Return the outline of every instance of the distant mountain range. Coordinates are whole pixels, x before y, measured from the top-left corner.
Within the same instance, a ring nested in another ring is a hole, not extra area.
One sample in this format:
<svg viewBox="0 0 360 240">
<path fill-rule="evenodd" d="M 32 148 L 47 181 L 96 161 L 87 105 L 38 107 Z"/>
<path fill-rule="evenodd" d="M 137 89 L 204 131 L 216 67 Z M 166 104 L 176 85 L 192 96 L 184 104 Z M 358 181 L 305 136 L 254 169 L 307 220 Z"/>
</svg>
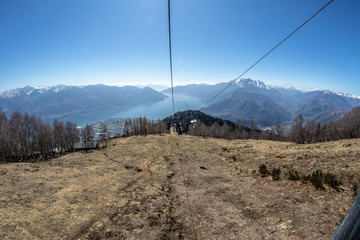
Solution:
<svg viewBox="0 0 360 240">
<path fill-rule="evenodd" d="M 0 110 L 9 114 L 16 111 L 23 113 L 34 114 L 46 121 L 50 121 L 55 118 L 61 118 L 65 116 L 73 116 L 91 112 L 95 112 L 121 106 L 134 106 L 146 103 L 152 103 L 163 100 L 167 96 L 148 87 L 143 88 L 139 88 L 131 86 L 120 87 L 101 85 L 92 85 L 80 87 L 72 86 L 59 85 L 52 87 L 38 87 L 36 88 L 28 86 L 3 92 L 0 96 Z"/>
<path fill-rule="evenodd" d="M 252 120 L 261 126 L 270 126 L 275 125 L 277 121 L 283 122 L 290 122 L 297 114 L 302 114 L 304 118 L 324 123 L 341 118 L 345 112 L 356 106 L 360 106 L 360 97 L 342 93 L 337 93 L 325 90 L 303 91 L 292 88 L 285 88 L 274 86 L 271 87 L 260 81 L 249 79 L 240 79 L 226 90 L 218 97 L 207 106 L 200 110 L 209 115 L 233 121 L 242 120 L 243 124 L 247 124 Z M 174 89 L 175 94 L 182 94 L 197 97 L 205 104 L 230 83 L 220 83 L 215 85 L 199 84 L 194 84 L 183 86 L 179 86 Z M 171 89 L 165 89 L 163 93 L 170 93 Z"/>
<path fill-rule="evenodd" d="M 324 90 L 304 91 L 293 88 L 286 88 L 274 86 L 268 86 L 260 80 L 242 79 L 232 85 L 218 97 L 207 106 L 199 110 L 209 115 L 235 122 L 240 119 L 245 126 L 252 120 L 262 127 L 275 125 L 277 121 L 284 123 L 290 123 L 298 114 L 302 114 L 304 118 L 323 123 L 336 120 L 342 117 L 345 112 L 360 105 L 360 97 L 342 93 L 338 93 Z M 111 110 L 124 105 L 129 109 L 138 105 L 155 103 L 167 98 L 167 94 L 171 94 L 171 89 L 165 89 L 161 93 L 149 87 L 140 88 L 131 86 L 119 87 L 100 85 L 91 85 L 82 87 L 59 85 L 52 87 L 28 87 L 9 90 L 0 94 L 0 111 L 4 111 L 9 115 L 14 112 L 34 114 L 49 122 L 53 119 L 71 119 L 71 116 L 79 116 L 89 113 L 97 113 L 103 110 Z M 204 105 L 230 83 L 224 82 L 215 85 L 201 84 L 193 84 L 175 87 L 175 101 L 176 94 L 195 97 Z"/>
</svg>

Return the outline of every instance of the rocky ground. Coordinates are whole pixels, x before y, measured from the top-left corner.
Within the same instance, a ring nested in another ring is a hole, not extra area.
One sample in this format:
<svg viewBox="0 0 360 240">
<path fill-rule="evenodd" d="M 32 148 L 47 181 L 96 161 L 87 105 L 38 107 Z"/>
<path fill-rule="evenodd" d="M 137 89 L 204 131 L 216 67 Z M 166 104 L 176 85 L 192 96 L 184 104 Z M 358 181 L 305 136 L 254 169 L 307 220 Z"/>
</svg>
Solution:
<svg viewBox="0 0 360 240">
<path fill-rule="evenodd" d="M 105 149 L 86 152 L 78 152 L 40 163 L 9 163 L 0 165 L 0 239 L 204 239 L 330 239 L 346 214 L 354 198 L 354 192 L 359 184 L 360 162 L 360 141 L 356 139 L 317 144 L 299 145 L 292 143 L 252 140 L 243 141 L 239 140 L 208 139 L 186 136 L 166 136 L 133 137 L 112 140 Z M 326 185 L 324 190 L 318 190 L 308 181 L 301 180 L 295 181 L 288 180 L 288 172 L 295 169 L 302 177 L 316 170 L 334 173 L 343 183 L 337 191 Z M 262 177 L 259 171 L 260 164 L 265 164 L 269 170 L 275 167 L 281 169 L 280 180 L 276 181 L 270 176 Z"/>
</svg>

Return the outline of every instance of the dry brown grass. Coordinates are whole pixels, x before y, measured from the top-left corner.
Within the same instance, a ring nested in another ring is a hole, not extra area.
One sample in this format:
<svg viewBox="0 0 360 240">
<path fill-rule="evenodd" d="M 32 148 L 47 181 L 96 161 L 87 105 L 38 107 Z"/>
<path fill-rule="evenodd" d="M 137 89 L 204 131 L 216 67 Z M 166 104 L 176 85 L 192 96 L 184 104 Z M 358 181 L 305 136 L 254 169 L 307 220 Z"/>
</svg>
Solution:
<svg viewBox="0 0 360 240">
<path fill-rule="evenodd" d="M 329 239 L 336 230 L 351 204 L 353 199 L 353 184 L 359 184 L 360 161 L 360 144 L 359 139 L 304 145 L 271 141 L 207 139 L 187 136 L 166 136 L 135 137 L 112 140 L 107 149 L 85 153 L 79 152 L 41 163 L 9 163 L 0 165 L 0 239 L 100 239 L 104 238 L 121 239 L 204 239 Z M 332 173 L 341 178 L 343 184 L 339 193 L 326 185 L 326 191 L 319 191 L 308 182 L 288 180 L 287 172 L 296 171 L 304 175 L 311 173 L 316 170 Z M 258 171 L 261 164 L 265 164 L 269 170 L 281 167 L 281 181 L 273 181 L 271 176 L 261 177 Z"/>
</svg>

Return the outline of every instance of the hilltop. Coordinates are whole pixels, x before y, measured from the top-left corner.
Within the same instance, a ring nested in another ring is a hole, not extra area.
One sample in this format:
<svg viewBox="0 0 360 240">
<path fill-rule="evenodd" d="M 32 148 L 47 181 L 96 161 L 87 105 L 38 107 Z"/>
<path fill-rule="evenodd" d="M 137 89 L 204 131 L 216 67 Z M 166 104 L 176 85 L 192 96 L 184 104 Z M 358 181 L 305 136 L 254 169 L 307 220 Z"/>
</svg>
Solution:
<svg viewBox="0 0 360 240">
<path fill-rule="evenodd" d="M 105 239 L 192 239 L 196 237 L 200 239 L 329 239 L 336 230 L 351 204 L 354 196 L 354 188 L 359 182 L 359 172 L 358 157 L 360 153 L 360 143 L 357 139 L 315 144 L 299 145 L 294 143 L 253 140 L 238 140 L 210 139 L 188 136 L 166 136 L 129 137 L 111 140 L 107 148 L 94 151 L 72 153 L 47 161 L 35 163 L 8 163 L 0 165 L 0 190 L 2 194 L 0 198 L 0 238 L 17 239 Z M 330 172 L 342 180 L 341 188 L 337 191 L 325 184 L 323 190 L 318 190 L 308 181 L 290 181 L 288 173 L 292 170 L 304 175 L 309 174 L 316 170 Z M 262 177 L 258 167 L 263 164 L 269 168 L 281 168 L 280 181 L 274 181 L 270 176 Z"/>
<path fill-rule="evenodd" d="M 220 126 L 222 126 L 225 124 L 230 125 L 228 126 L 234 127 L 235 125 L 234 123 L 228 120 L 225 120 L 218 118 L 213 117 L 202 112 L 197 110 L 187 110 L 185 111 L 181 111 L 174 114 L 162 120 L 164 121 L 169 129 L 172 126 L 176 126 L 176 129 L 178 133 L 188 133 L 192 126 L 194 122 L 194 121 L 198 121 L 206 125 L 206 126 L 210 126 L 216 123 Z"/>
</svg>

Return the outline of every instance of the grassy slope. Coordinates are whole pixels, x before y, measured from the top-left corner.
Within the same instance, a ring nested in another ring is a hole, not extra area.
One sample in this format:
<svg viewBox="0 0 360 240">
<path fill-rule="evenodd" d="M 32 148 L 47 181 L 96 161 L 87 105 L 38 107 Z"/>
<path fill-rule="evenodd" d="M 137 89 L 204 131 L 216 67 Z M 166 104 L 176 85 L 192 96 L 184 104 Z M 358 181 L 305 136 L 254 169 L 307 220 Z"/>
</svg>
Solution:
<svg viewBox="0 0 360 240">
<path fill-rule="evenodd" d="M 0 165 L 0 239 L 44 239 L 111 238 L 158 239 L 162 238 L 177 239 L 181 237 L 192 239 L 196 236 L 200 239 L 329 239 L 336 230 L 351 204 L 353 197 L 352 182 L 359 182 L 360 165 L 358 159 L 360 155 L 360 143 L 358 139 L 317 144 L 301 145 L 280 142 L 247 140 L 231 141 L 219 139 L 208 139 L 184 136 L 148 136 L 113 140 L 107 149 L 85 153 L 79 152 L 41 163 L 12 163 Z M 257 173 L 259 165 L 264 163 L 269 166 L 282 167 L 283 173 L 290 169 L 295 169 L 304 174 L 317 169 L 334 173 L 343 178 L 342 192 L 337 192 L 328 187 L 326 191 L 317 190 L 309 183 L 295 182 L 287 180 L 284 174 L 281 181 L 274 181 L 269 177 L 263 178 Z"/>
</svg>

